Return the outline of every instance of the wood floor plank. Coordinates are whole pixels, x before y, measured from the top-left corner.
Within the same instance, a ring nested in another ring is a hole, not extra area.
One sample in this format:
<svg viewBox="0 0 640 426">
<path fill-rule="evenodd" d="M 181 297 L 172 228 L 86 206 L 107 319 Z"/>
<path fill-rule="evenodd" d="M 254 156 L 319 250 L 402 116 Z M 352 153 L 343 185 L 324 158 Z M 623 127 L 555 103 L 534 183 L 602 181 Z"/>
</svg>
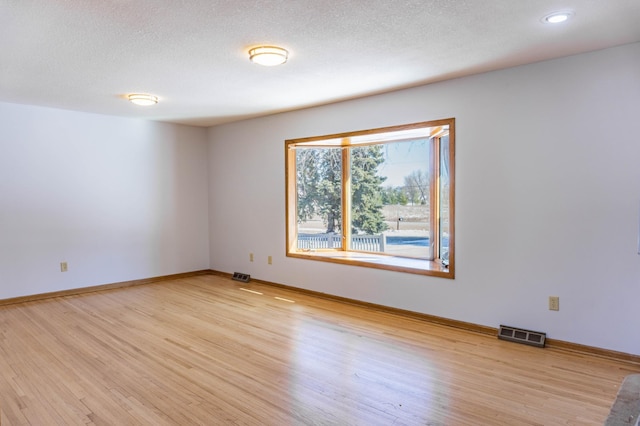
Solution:
<svg viewBox="0 0 640 426">
<path fill-rule="evenodd" d="M 176 280 L 0 307 L 0 421 L 5 425 L 385 425 L 602 425 L 624 376 L 639 372 L 639 365 L 554 349 L 539 349 L 436 324 L 262 284 L 235 282 L 217 275 L 201 275 Z"/>
</svg>

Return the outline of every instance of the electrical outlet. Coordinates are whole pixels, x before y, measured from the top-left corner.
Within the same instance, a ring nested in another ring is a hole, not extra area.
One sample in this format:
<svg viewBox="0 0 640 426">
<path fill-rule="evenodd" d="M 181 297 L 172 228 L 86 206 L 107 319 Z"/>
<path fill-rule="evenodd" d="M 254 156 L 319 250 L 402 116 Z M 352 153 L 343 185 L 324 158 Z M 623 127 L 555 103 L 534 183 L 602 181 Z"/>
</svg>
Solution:
<svg viewBox="0 0 640 426">
<path fill-rule="evenodd" d="M 249 258 L 250 262 L 253 262 L 254 260 L 254 255 L 253 253 L 249 253 Z"/>
<path fill-rule="evenodd" d="M 272 263 L 272 256 L 268 256 L 268 264 L 271 265 Z"/>
<path fill-rule="evenodd" d="M 558 311 L 559 311 L 559 297 L 557 296 L 550 296 L 549 299 L 549 310 Z"/>
<path fill-rule="evenodd" d="M 62 272 L 66 272 L 68 271 L 68 267 L 67 262 L 61 262 L 60 265 L 60 271 Z"/>
</svg>

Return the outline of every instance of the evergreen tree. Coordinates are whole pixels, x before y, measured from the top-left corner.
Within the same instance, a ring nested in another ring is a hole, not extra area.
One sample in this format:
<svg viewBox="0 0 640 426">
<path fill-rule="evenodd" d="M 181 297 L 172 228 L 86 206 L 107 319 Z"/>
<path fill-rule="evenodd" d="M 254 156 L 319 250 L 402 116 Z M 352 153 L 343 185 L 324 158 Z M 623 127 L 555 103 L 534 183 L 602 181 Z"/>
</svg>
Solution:
<svg viewBox="0 0 640 426">
<path fill-rule="evenodd" d="M 318 167 L 320 152 L 316 149 L 299 149 L 296 153 L 297 187 L 297 197 L 298 221 L 303 222 L 312 218 L 317 210 L 317 204 L 319 200 L 319 193 L 320 171 Z"/>
<path fill-rule="evenodd" d="M 338 232 L 341 228 L 341 148 L 330 148 L 328 149 L 299 149 L 296 154 L 298 222 L 303 222 L 311 219 L 316 215 L 320 215 L 327 227 L 326 233 Z"/>
<path fill-rule="evenodd" d="M 320 149 L 321 166 L 319 190 L 318 212 L 327 226 L 326 234 L 340 231 L 342 222 L 341 208 L 342 204 L 341 190 L 342 184 L 342 171 L 341 148 Z"/>
<path fill-rule="evenodd" d="M 387 179 L 376 174 L 378 166 L 384 162 L 383 145 L 378 145 L 354 148 L 351 152 L 351 173 L 352 205 L 352 232 L 356 233 L 361 232 L 368 234 L 377 234 L 387 229 L 382 212 L 382 183 Z"/>
<path fill-rule="evenodd" d="M 320 215 L 327 227 L 326 233 L 337 232 L 341 230 L 342 217 L 341 213 L 342 203 L 342 148 L 319 148 L 317 149 L 299 149 L 296 154 L 297 169 L 298 217 L 299 222 L 308 220 L 315 215 Z M 351 150 L 352 232 L 378 233 L 387 228 L 382 213 L 382 182 L 386 179 L 376 175 L 378 166 L 384 161 L 382 146 L 357 147 Z"/>
<path fill-rule="evenodd" d="M 403 186 L 391 187 L 393 186 L 388 186 L 383 189 L 382 196 L 383 205 L 405 205 L 409 202 Z"/>
</svg>

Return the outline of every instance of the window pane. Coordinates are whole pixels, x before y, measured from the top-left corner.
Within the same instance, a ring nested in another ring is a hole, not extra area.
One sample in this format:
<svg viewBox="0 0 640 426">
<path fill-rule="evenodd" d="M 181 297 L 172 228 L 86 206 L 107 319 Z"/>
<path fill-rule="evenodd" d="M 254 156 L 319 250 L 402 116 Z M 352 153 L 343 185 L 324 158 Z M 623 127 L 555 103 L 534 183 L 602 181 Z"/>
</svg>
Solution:
<svg viewBox="0 0 640 426">
<path fill-rule="evenodd" d="M 449 156 L 450 152 L 449 145 L 449 136 L 445 136 L 440 139 L 440 197 L 439 226 L 440 234 L 439 238 L 440 244 L 439 249 L 441 258 L 445 264 L 448 264 L 449 246 L 449 233 L 450 215 L 449 196 L 450 190 L 449 167 Z"/>
<path fill-rule="evenodd" d="M 351 219 L 352 233 L 351 250 L 375 252 L 404 257 L 429 258 L 430 253 L 429 238 L 429 207 L 430 199 L 428 174 L 430 153 L 428 138 L 407 141 L 351 148 Z"/>
<path fill-rule="evenodd" d="M 297 223 L 298 249 L 331 249 L 342 248 L 341 222 L 342 218 L 342 204 L 341 191 L 342 181 L 341 148 L 320 148 L 316 149 L 296 149 Z"/>
<path fill-rule="evenodd" d="M 388 228 L 383 214 L 382 185 L 385 179 L 378 174 L 378 169 L 384 161 L 384 145 L 372 145 L 350 149 L 351 165 L 350 173 L 351 179 L 351 250 L 378 252 L 384 252 L 384 237 L 383 232 Z"/>
</svg>

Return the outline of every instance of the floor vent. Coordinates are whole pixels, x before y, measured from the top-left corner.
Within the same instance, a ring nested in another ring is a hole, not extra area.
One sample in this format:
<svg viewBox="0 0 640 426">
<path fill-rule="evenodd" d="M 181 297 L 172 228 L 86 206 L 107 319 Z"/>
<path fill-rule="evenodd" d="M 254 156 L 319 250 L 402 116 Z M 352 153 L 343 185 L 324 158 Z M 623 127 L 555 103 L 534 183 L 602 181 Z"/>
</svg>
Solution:
<svg viewBox="0 0 640 426">
<path fill-rule="evenodd" d="M 546 333 L 531 331 L 508 326 L 501 325 L 497 335 L 499 339 L 511 341 L 530 345 L 538 347 L 544 347 L 545 345 Z"/>
<path fill-rule="evenodd" d="M 245 283 L 249 282 L 250 278 L 250 275 L 237 272 L 234 272 L 232 279 L 238 281 L 245 282 Z"/>
</svg>

